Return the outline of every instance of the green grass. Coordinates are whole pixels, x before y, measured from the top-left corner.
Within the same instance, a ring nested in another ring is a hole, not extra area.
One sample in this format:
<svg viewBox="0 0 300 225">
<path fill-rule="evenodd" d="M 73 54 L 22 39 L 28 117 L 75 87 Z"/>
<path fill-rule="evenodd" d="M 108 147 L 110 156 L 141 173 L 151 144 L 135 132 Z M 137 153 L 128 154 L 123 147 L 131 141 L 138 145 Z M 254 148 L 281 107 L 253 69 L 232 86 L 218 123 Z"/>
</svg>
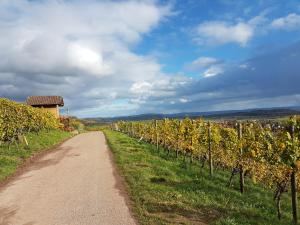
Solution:
<svg viewBox="0 0 300 225">
<path fill-rule="evenodd" d="M 108 125 L 94 124 L 90 125 L 86 125 L 85 128 L 86 131 L 96 131 L 103 130 L 108 128 Z"/>
<path fill-rule="evenodd" d="M 24 160 L 36 153 L 49 148 L 71 136 L 70 133 L 58 130 L 53 130 L 48 132 L 44 131 L 37 133 L 30 133 L 26 135 L 27 141 L 28 139 L 29 146 L 25 146 L 24 143 L 19 144 L 19 150 L 15 144 L 11 145 L 10 149 L 5 145 L 0 146 L 0 181 L 2 181 L 14 173 Z"/>
<path fill-rule="evenodd" d="M 192 164 L 183 162 L 182 158 L 176 160 L 173 156 L 169 156 L 162 150 L 158 153 L 154 146 L 146 143 L 140 143 L 136 140 L 125 135 L 114 131 L 105 130 L 106 137 L 109 145 L 113 153 L 118 167 L 125 179 L 128 192 L 132 200 L 134 213 L 141 224 L 187 224 L 246 225 L 284 225 L 291 224 L 291 211 L 289 194 L 284 193 L 282 201 L 282 221 L 277 220 L 275 204 L 273 200 L 273 191 L 265 189 L 247 179 L 246 180 L 245 194 L 240 194 L 238 190 L 238 177 L 235 178 L 233 187 L 227 187 L 228 180 L 230 175 L 229 171 L 216 170 L 212 179 L 207 168 L 201 169 L 196 163 Z"/>
</svg>

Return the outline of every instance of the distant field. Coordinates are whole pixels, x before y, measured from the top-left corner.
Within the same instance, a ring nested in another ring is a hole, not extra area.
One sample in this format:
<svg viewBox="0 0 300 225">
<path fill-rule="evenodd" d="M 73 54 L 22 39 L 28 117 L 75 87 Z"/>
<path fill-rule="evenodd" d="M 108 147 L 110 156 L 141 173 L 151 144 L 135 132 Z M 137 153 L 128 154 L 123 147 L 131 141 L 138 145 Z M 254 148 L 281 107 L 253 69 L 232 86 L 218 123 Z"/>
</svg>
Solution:
<svg viewBox="0 0 300 225">
<path fill-rule="evenodd" d="M 260 109 L 239 110 L 225 111 L 199 112 L 186 112 L 171 114 L 146 114 L 127 116 L 116 117 L 106 118 L 88 118 L 83 120 L 87 125 L 100 124 L 107 124 L 113 122 L 122 120 L 127 121 L 137 121 L 158 119 L 169 118 L 175 118 L 182 119 L 187 117 L 192 118 L 197 118 L 201 117 L 206 119 L 219 120 L 245 120 L 249 119 L 266 120 L 279 120 L 287 118 L 294 115 L 300 115 L 300 107 L 295 107 L 293 108 L 282 108 Z"/>
<path fill-rule="evenodd" d="M 232 187 L 227 186 L 230 175 L 229 171 L 216 170 L 215 175 L 211 178 L 207 167 L 201 169 L 197 161 L 192 164 L 188 162 L 183 162 L 183 158 L 175 159 L 174 155 L 169 156 L 161 148 L 159 153 L 154 146 L 146 143 L 140 142 L 121 133 L 113 131 L 104 130 L 110 147 L 114 155 L 118 167 L 125 179 L 133 204 L 134 212 L 141 224 L 187 224 L 246 225 L 272 225 L 276 224 L 281 225 L 286 225 L 291 224 L 291 208 L 289 195 L 284 194 L 282 198 L 282 219 L 278 221 L 276 211 L 275 202 L 273 199 L 273 192 L 253 183 L 250 179 L 246 178 L 246 193 L 240 194 L 238 190 L 238 179 L 236 176 Z"/>
</svg>

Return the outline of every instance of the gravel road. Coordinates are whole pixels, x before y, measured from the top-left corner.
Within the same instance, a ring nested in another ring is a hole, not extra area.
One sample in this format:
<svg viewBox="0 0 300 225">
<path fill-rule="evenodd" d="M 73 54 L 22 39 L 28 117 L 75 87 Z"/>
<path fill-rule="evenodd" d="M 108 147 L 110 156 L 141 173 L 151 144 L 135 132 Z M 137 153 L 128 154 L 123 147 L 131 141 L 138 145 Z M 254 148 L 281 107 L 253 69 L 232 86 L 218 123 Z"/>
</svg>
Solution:
<svg viewBox="0 0 300 225">
<path fill-rule="evenodd" d="M 16 177 L 6 185 L 0 189 L 0 225 L 99 225 L 127 225 L 136 224 L 130 213 L 126 201 L 126 194 L 123 190 L 122 184 L 119 177 L 114 168 L 109 151 L 106 145 L 103 133 L 99 132 L 92 132 L 79 135 L 67 141 L 57 148 L 30 165 L 22 174 Z"/>
</svg>

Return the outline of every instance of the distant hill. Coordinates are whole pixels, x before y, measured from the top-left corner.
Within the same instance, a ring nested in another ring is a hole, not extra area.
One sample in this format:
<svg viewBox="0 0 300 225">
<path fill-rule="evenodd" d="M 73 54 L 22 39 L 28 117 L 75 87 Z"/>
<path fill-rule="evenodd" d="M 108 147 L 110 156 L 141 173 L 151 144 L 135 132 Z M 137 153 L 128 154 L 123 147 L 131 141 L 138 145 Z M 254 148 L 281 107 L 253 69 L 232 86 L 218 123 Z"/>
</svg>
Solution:
<svg viewBox="0 0 300 225">
<path fill-rule="evenodd" d="M 275 119 L 280 117 L 284 117 L 294 115 L 300 115 L 300 107 L 290 107 L 286 108 L 274 108 L 258 109 L 236 110 L 221 111 L 199 112 L 186 112 L 171 114 L 145 114 L 126 116 L 115 117 L 103 118 L 87 118 L 83 120 L 93 123 L 107 123 L 122 120 L 129 121 L 150 120 L 154 119 L 173 118 L 177 118 L 181 119 L 187 117 L 194 118 L 201 117 L 211 119 Z"/>
</svg>

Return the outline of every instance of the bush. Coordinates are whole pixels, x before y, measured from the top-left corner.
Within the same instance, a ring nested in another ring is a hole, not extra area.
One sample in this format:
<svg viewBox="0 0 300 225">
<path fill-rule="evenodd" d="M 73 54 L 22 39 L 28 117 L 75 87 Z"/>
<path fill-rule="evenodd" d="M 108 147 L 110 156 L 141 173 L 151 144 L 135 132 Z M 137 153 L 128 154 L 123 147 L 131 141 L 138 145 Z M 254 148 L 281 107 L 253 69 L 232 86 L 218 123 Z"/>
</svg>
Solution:
<svg viewBox="0 0 300 225">
<path fill-rule="evenodd" d="M 32 131 L 37 132 L 41 130 L 46 130 L 57 129 L 61 127 L 61 125 L 57 119 L 50 113 L 42 109 L 36 108 L 19 103 L 3 98 L 0 98 L 0 142 L 10 142 L 17 139 L 19 135 L 23 135 L 27 133 Z"/>
</svg>

